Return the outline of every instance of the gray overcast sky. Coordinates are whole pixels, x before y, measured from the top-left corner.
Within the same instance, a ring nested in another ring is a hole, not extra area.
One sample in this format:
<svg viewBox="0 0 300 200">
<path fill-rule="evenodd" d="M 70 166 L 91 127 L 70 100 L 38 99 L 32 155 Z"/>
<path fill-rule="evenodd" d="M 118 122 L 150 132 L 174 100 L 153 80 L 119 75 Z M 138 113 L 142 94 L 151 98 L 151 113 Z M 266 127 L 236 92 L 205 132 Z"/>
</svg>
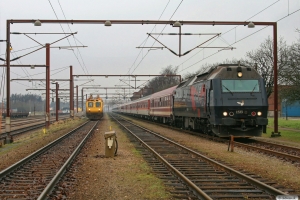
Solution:
<svg viewBox="0 0 300 200">
<path fill-rule="evenodd" d="M 219 49 L 197 49 L 185 56 L 179 58 L 166 49 L 152 51 L 137 49 L 136 46 L 151 46 L 154 42 L 153 38 L 148 38 L 146 33 L 177 33 L 179 29 L 170 26 L 158 25 L 114 25 L 107 27 L 100 25 L 74 25 L 44 24 L 40 27 L 36 27 L 30 24 L 12 24 L 11 32 L 35 33 L 46 32 L 64 32 L 78 32 L 76 36 L 56 43 L 54 46 L 85 45 L 89 48 L 74 49 L 74 51 L 68 50 L 51 49 L 51 78 L 69 78 L 69 70 L 68 66 L 73 65 L 73 74 L 127 74 L 129 70 L 134 74 L 158 74 L 162 68 L 170 65 L 179 67 L 180 74 L 184 75 L 189 71 L 193 72 L 200 68 L 202 64 L 222 61 L 228 59 L 244 57 L 247 51 L 255 50 L 268 36 L 272 36 L 272 28 L 268 27 L 248 37 L 247 36 L 263 28 L 258 26 L 252 29 L 242 26 L 235 28 L 231 26 L 182 26 L 182 33 L 222 33 L 221 37 L 215 40 L 208 46 L 227 46 L 233 44 L 238 49 L 222 51 L 211 57 Z M 278 21 L 278 38 L 282 37 L 290 44 L 300 38 L 295 30 L 300 27 L 300 0 L 243 0 L 153 0 L 129 0 L 125 1 L 117 0 L 36 0 L 0 0 L 0 39 L 6 39 L 6 19 L 68 19 L 129 20 L 190 20 L 213 21 Z M 15 57 L 23 55 L 33 50 L 37 47 L 22 51 L 21 50 L 39 45 L 23 35 L 11 35 L 11 42 L 13 49 L 10 56 Z M 11 68 L 11 78 L 45 78 L 45 68 L 33 69 Z M 45 50 L 43 49 L 10 64 L 45 64 Z M 212 36 L 195 36 L 182 36 L 182 53 L 198 45 Z M 26 93 L 25 89 L 38 87 L 39 82 L 30 82 L 20 81 L 11 83 L 11 93 Z M 178 53 L 178 36 L 164 36 L 159 37 L 160 41 L 173 50 Z M 63 37 L 63 35 L 31 35 L 34 39 L 43 44 L 55 41 Z M 93 84 L 105 86 L 113 86 L 119 83 L 119 78 L 95 78 Z M 5 58 L 6 45 L 3 41 L 0 45 L 0 57 Z M 61 88 L 68 88 L 68 83 L 61 82 Z M 76 81 L 76 86 L 88 81 Z M 31 93 L 41 94 L 42 92 L 31 91 Z M 162 46 L 157 43 L 153 46 Z M 1 99 L 3 93 L 1 88 Z"/>
</svg>

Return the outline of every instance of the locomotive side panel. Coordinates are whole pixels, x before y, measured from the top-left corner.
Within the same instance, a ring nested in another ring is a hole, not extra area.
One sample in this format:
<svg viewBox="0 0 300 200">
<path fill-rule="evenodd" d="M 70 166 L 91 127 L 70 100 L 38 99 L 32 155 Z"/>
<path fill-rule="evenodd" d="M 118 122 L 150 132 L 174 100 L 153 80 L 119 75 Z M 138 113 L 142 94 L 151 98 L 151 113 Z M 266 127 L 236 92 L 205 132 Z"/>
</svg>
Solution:
<svg viewBox="0 0 300 200">
<path fill-rule="evenodd" d="M 180 88 L 176 89 L 176 93 L 174 96 L 174 114 L 175 116 L 196 117 L 206 117 L 206 86 L 205 82 L 201 82 L 203 83 L 198 83 L 193 85 L 184 87 L 185 88 Z"/>
</svg>

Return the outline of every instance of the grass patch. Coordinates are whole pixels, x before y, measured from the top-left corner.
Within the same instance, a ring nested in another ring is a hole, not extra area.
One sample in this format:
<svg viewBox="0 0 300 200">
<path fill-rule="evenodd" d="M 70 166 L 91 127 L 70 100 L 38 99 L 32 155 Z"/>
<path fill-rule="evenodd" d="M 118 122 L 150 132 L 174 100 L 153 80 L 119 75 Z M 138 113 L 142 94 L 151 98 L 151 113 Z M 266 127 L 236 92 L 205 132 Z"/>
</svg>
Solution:
<svg viewBox="0 0 300 200">
<path fill-rule="evenodd" d="M 281 137 L 271 137 L 272 132 L 274 132 L 274 128 L 273 127 L 271 128 L 267 128 L 267 134 L 262 134 L 262 137 L 265 138 L 272 138 L 277 141 L 285 141 L 297 143 L 300 143 L 300 132 L 298 131 L 288 130 L 284 129 L 280 129 L 280 127 L 279 126 L 279 131 L 281 135 Z"/>
<path fill-rule="evenodd" d="M 132 152 L 135 156 L 140 155 L 140 151 L 134 148 L 133 150 L 132 148 Z"/>
<path fill-rule="evenodd" d="M 146 193 L 148 194 L 142 197 L 148 199 L 156 199 L 160 198 L 163 199 L 170 198 L 170 194 L 166 193 L 163 182 L 159 179 L 157 179 L 157 177 L 150 173 L 141 173 L 143 174 L 138 175 L 138 178 L 145 182 L 148 182 L 148 186 L 146 190 L 149 191 Z M 150 172 L 150 169 L 146 171 L 148 171 Z"/>
<path fill-rule="evenodd" d="M 281 136 L 282 137 L 271 137 L 272 132 L 274 132 L 274 118 L 269 118 L 267 132 L 267 134 L 262 134 L 262 137 L 265 138 L 271 138 L 275 141 L 284 141 L 296 143 L 300 143 L 300 119 L 294 119 L 296 118 L 286 120 L 285 118 L 278 118 L 278 131 L 280 132 Z"/>
<path fill-rule="evenodd" d="M 278 125 L 279 127 L 288 128 L 299 129 L 300 132 L 300 119 L 289 119 L 287 120 L 282 118 L 278 118 Z M 273 127 L 274 125 L 274 118 L 267 118 L 269 119 L 268 122 L 268 126 Z"/>
</svg>

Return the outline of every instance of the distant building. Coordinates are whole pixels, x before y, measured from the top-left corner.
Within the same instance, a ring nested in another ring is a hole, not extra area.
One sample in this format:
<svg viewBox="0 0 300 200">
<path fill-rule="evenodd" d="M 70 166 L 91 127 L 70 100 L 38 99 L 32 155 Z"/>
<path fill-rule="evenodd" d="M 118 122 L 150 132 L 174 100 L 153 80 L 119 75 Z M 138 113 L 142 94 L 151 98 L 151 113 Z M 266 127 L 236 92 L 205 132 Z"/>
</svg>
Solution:
<svg viewBox="0 0 300 200">
<path fill-rule="evenodd" d="M 300 99 L 299 101 L 292 104 L 286 104 L 286 103 L 285 99 L 280 99 L 280 97 L 278 97 L 278 116 L 281 117 L 287 117 L 285 116 L 292 117 L 300 117 Z M 272 93 L 268 99 L 268 105 L 269 103 L 268 112 L 268 116 L 273 117 L 274 115 L 274 93 Z M 284 87 L 282 86 L 278 86 L 278 90 L 282 89 Z"/>
</svg>

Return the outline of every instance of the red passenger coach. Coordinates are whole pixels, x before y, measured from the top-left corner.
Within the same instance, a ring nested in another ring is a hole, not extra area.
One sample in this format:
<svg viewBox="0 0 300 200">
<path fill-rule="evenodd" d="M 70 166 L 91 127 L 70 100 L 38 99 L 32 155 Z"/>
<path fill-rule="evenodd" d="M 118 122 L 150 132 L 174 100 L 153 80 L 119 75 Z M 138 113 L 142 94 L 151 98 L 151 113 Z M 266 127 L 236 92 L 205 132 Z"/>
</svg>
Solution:
<svg viewBox="0 0 300 200">
<path fill-rule="evenodd" d="M 173 93 L 177 86 L 175 86 L 156 93 L 150 96 L 150 103 L 151 101 L 150 108 L 150 115 L 154 121 L 155 120 L 165 123 L 170 122 L 173 118 L 173 109 L 172 111 L 173 103 Z"/>
<path fill-rule="evenodd" d="M 150 99 L 149 101 L 149 96 L 145 97 L 144 97 L 137 100 L 137 115 L 148 116 L 149 116 L 149 112 L 150 104 L 149 106 Z"/>
<path fill-rule="evenodd" d="M 119 107 L 112 109 L 120 113 L 124 113 L 144 118 L 162 122 L 165 123 L 172 122 L 173 118 L 173 93 L 177 86 L 175 86 L 162 91 L 161 91 L 145 97 L 138 99 L 134 101 L 123 104 Z"/>
</svg>

